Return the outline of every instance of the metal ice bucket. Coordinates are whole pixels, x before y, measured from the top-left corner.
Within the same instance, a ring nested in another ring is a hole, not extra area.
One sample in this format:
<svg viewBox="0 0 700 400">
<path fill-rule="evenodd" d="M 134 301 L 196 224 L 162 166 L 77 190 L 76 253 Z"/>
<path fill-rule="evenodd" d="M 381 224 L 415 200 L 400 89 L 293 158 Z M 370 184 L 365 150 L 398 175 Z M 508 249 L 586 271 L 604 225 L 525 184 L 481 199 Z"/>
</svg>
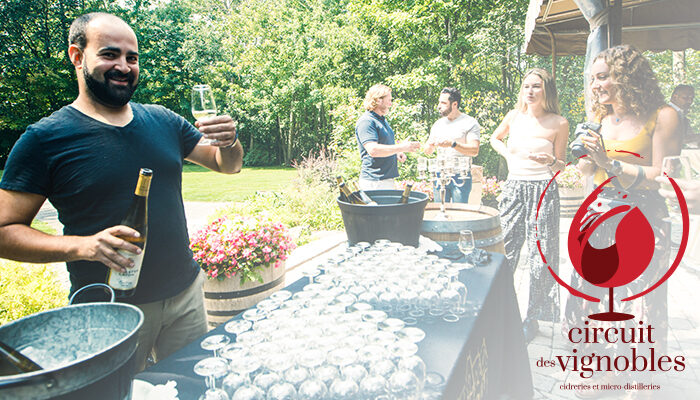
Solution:
<svg viewBox="0 0 700 400">
<path fill-rule="evenodd" d="M 98 399 L 103 400 L 128 398 L 135 367 L 134 355 L 138 341 L 138 332 L 143 322 L 143 313 L 135 306 L 119 303 L 89 303 L 68 306 L 31 315 L 16 321 L 0 326 L 0 339 L 32 359 L 44 368 L 40 371 L 0 377 L 0 399 Z"/>
</svg>

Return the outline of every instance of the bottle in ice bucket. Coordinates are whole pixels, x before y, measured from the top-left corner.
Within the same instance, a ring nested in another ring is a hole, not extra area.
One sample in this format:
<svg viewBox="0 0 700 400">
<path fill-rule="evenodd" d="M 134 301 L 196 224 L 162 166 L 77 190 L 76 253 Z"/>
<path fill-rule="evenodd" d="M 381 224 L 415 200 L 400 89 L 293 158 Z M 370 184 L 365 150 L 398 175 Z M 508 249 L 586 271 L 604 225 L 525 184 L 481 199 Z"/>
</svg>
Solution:
<svg viewBox="0 0 700 400">
<path fill-rule="evenodd" d="M 356 184 L 353 182 L 351 182 L 352 186 L 353 194 L 357 195 L 365 204 L 370 205 L 377 205 L 377 203 L 373 200 L 365 192 L 358 188 Z"/>
<path fill-rule="evenodd" d="M 401 204 L 407 204 L 410 196 L 410 194 L 412 187 L 412 183 L 407 183 L 406 186 L 398 203 Z"/>
<path fill-rule="evenodd" d="M 350 203 L 350 201 L 347 197 L 345 193 L 341 190 L 340 191 L 340 200 L 344 202 Z M 344 181 L 342 177 L 340 176 L 336 176 L 336 179 L 339 190 L 342 183 L 344 186 Z"/>
<path fill-rule="evenodd" d="M 149 169 L 141 168 L 133 199 L 125 218 L 121 221 L 121 225 L 127 226 L 132 228 L 139 232 L 140 236 L 138 238 L 128 237 L 120 237 L 130 242 L 142 249 L 141 254 L 136 254 L 122 250 L 118 250 L 119 254 L 133 261 L 135 265 L 131 268 L 127 268 L 126 272 L 120 272 L 110 269 L 107 282 L 114 290 L 116 297 L 129 297 L 133 295 L 137 286 L 146 245 L 148 219 L 147 214 L 148 204 L 148 196 L 153 172 Z"/>
<path fill-rule="evenodd" d="M 338 187 L 340 191 L 341 195 L 341 200 L 352 204 L 363 205 L 367 204 L 363 201 L 356 195 L 349 190 L 345 182 L 341 182 Z"/>
<path fill-rule="evenodd" d="M 2 341 L 0 341 L 0 376 L 12 375 L 36 371 L 40 370 L 43 368 L 33 361 Z"/>
</svg>

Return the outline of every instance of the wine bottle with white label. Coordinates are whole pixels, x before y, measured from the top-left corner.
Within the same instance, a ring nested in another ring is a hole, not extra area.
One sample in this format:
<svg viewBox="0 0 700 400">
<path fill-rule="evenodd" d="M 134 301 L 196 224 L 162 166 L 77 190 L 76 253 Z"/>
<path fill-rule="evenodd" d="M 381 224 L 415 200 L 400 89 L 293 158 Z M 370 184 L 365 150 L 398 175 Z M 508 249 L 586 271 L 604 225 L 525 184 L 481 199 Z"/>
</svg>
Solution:
<svg viewBox="0 0 700 400">
<path fill-rule="evenodd" d="M 148 219 L 148 196 L 153 172 L 149 169 L 141 168 L 133 200 L 125 217 L 120 224 L 134 229 L 139 232 L 140 236 L 136 238 L 132 237 L 120 237 L 142 249 L 139 255 L 123 250 L 118 250 L 119 254 L 133 261 L 133 267 L 127 268 L 125 272 L 119 272 L 113 269 L 109 269 L 108 283 L 114 290 L 116 297 L 129 297 L 134 295 L 137 286 L 143 259 L 146 250 L 146 246 Z"/>
</svg>

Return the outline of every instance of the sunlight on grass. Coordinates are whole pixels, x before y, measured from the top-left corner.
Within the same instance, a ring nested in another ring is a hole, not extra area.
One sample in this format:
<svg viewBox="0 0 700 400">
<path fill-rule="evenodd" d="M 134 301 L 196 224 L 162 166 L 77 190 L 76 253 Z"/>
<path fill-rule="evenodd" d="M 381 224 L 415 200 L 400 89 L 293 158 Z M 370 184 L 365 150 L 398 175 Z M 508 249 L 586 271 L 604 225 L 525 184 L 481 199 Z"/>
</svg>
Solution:
<svg viewBox="0 0 700 400">
<path fill-rule="evenodd" d="M 183 167 L 183 197 L 185 201 L 241 202 L 257 191 L 277 191 L 282 190 L 290 185 L 291 181 L 296 175 L 296 169 L 289 167 L 245 167 L 240 174 L 229 175 L 217 173 L 200 166 L 188 164 Z M 1 177 L 4 170 L 0 170 Z"/>
<path fill-rule="evenodd" d="M 244 168 L 240 174 L 227 175 L 214 172 L 197 165 L 185 165 L 183 171 L 183 197 L 185 201 L 219 201 L 224 202 L 228 201 L 239 202 L 258 191 L 279 191 L 289 186 L 296 173 L 295 168 L 283 167 L 256 167 Z"/>
</svg>

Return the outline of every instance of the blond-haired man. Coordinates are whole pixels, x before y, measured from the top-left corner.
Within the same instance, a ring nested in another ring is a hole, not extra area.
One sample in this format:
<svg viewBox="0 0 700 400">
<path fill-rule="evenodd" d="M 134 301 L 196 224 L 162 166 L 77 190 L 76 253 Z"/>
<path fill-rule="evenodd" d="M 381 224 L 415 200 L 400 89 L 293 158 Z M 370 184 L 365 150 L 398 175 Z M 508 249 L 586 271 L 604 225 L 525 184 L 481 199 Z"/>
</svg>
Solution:
<svg viewBox="0 0 700 400">
<path fill-rule="evenodd" d="M 406 160 L 405 152 L 412 152 L 420 149 L 420 143 L 415 141 L 404 141 L 397 144 L 394 138 L 394 132 L 387 121 L 385 117 L 392 105 L 392 95 L 391 90 L 387 85 L 377 84 L 369 89 L 365 97 L 364 106 L 367 111 L 357 121 L 355 132 L 362 161 L 359 181 L 359 185 L 362 190 L 394 189 L 394 178 L 398 177 L 398 171 L 397 160 L 402 162 Z"/>
</svg>

